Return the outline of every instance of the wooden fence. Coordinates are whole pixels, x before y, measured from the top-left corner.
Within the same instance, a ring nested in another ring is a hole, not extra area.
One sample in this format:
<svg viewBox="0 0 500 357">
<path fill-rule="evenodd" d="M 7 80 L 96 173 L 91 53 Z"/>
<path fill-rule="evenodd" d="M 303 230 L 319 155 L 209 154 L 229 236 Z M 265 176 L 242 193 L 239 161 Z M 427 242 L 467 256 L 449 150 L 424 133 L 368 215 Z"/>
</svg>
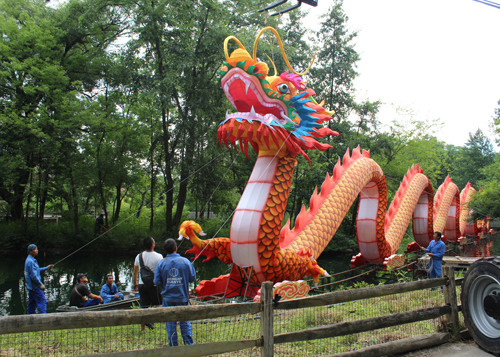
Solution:
<svg viewBox="0 0 500 357">
<path fill-rule="evenodd" d="M 202 320 L 220 317 L 260 313 L 260 326 L 261 338 L 254 339 L 206 343 L 193 345 L 101 354 L 99 356 L 181 356 L 185 357 L 211 355 L 258 347 L 262 357 L 274 356 L 274 345 L 293 342 L 328 338 L 358 333 L 446 316 L 450 332 L 418 336 L 368 347 L 355 351 L 343 353 L 336 356 L 380 356 L 393 353 L 400 353 L 443 343 L 457 336 L 459 331 L 459 322 L 454 269 L 450 267 L 443 267 L 443 278 L 424 280 L 328 293 L 316 296 L 273 303 L 272 282 L 265 282 L 262 286 L 261 303 L 253 303 L 188 306 L 120 311 L 86 312 L 83 319 L 81 313 L 60 313 L 40 315 L 10 316 L 0 318 L 0 334 L 10 334 L 41 331 L 119 326 L 161 322 Z M 286 310 L 308 308 L 379 297 L 444 286 L 445 305 L 360 320 L 338 323 L 315 328 L 274 335 L 273 330 L 274 309 Z"/>
</svg>

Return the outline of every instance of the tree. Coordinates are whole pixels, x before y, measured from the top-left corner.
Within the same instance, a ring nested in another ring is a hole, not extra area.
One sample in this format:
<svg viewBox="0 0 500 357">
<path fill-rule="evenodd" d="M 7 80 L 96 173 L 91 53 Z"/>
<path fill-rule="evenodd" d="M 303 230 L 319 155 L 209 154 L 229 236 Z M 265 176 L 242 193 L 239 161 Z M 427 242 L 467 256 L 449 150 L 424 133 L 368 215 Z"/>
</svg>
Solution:
<svg viewBox="0 0 500 357">
<path fill-rule="evenodd" d="M 479 128 L 474 134 L 469 133 L 469 140 L 464 146 L 459 148 L 457 153 L 455 153 L 453 162 L 451 164 L 453 171 L 453 179 L 459 188 L 463 188 L 469 181 L 473 187 L 477 187 L 480 182 L 486 179 L 483 169 L 493 163 L 495 155 L 491 141 L 486 137 Z"/>
<path fill-rule="evenodd" d="M 99 79 L 100 59 L 109 44 L 123 29 L 122 14 L 105 1 L 95 0 L 73 1 L 57 10 L 46 7 L 45 2 L 37 0 L 26 0 L 18 1 L 6 0 L 1 3 L 0 12 L 3 18 L 0 25 L 2 35 L 0 49 L 0 144 L 0 196 L 9 203 L 13 219 L 21 220 L 24 216 L 23 201 L 28 182 L 35 182 L 29 175 L 37 175 L 46 186 L 40 191 L 45 191 L 50 179 L 51 165 L 59 159 L 59 154 L 70 156 L 71 152 L 61 153 L 61 149 L 76 150 L 77 145 L 65 145 L 69 141 L 75 140 L 79 126 L 71 109 L 75 108 L 78 91 L 84 88 L 92 92 Z M 27 213 L 29 209 L 31 190 L 27 196 Z"/>
<path fill-rule="evenodd" d="M 473 218 L 495 217 L 500 218 L 500 204 L 498 198 L 500 195 L 500 162 L 498 153 L 494 155 L 494 162 L 489 165 L 482 168 L 477 176 L 480 180 L 479 185 L 476 189 L 481 189 L 473 197 L 469 206 L 474 211 Z M 475 154 L 484 153 L 486 157 L 479 157 L 479 162 L 482 163 L 492 161 L 491 145 L 489 141 L 479 136 L 479 142 L 476 146 L 471 144 L 468 148 L 473 149 Z M 500 107 L 494 109 L 493 121 L 491 127 L 497 135 L 495 139 L 496 143 L 500 143 L 500 111 Z M 471 141 L 472 137 L 468 140 Z M 500 101 L 497 103 L 500 105 Z"/>
<path fill-rule="evenodd" d="M 315 40 L 315 43 L 318 48 L 317 61 L 316 66 L 311 69 L 311 83 L 319 98 L 325 100 L 326 106 L 330 109 L 335 110 L 335 118 L 339 121 L 347 120 L 354 107 L 353 88 L 353 82 L 358 73 L 356 71 L 356 63 L 359 59 L 359 54 L 355 51 L 353 40 L 357 36 L 357 32 L 350 32 L 347 27 L 348 16 L 342 10 L 343 0 L 335 0 L 331 8 L 322 18 L 321 28 L 318 36 Z"/>
</svg>

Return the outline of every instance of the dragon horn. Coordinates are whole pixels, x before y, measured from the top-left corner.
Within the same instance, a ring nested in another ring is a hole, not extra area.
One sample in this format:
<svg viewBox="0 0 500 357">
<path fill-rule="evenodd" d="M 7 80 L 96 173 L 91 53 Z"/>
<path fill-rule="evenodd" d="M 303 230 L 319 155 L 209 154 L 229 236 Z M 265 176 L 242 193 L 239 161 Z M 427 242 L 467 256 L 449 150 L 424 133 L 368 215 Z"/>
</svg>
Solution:
<svg viewBox="0 0 500 357">
<path fill-rule="evenodd" d="M 274 61 L 268 56 L 270 55 L 265 54 L 271 62 L 273 66 L 274 70 L 274 72 L 273 76 L 276 76 L 278 72 L 277 71 Z"/>
<path fill-rule="evenodd" d="M 205 236 L 207 234 L 205 233 L 202 231 L 201 230 L 198 234 L 201 236 Z"/>
<path fill-rule="evenodd" d="M 274 34 L 278 41 L 284 59 L 287 65 L 291 72 L 300 76 L 305 74 L 309 71 L 313 64 L 315 59 L 315 54 L 309 66 L 304 72 L 300 73 L 296 72 L 291 66 L 287 58 L 281 39 L 278 33 L 273 27 L 269 26 L 267 26 L 260 31 L 257 36 L 254 43 L 253 54 L 253 58 L 254 62 L 257 62 L 256 54 L 257 52 L 258 43 L 260 38 L 265 31 L 270 31 Z M 226 53 L 226 58 L 228 58 L 227 55 L 227 50 Z"/>
<path fill-rule="evenodd" d="M 245 47 L 243 45 L 236 37 L 232 36 L 228 36 L 224 41 L 224 50 L 226 61 L 227 62 L 229 62 L 229 56 L 227 48 L 228 41 L 232 39 L 233 40 L 238 44 L 240 48 L 246 51 Z"/>
</svg>

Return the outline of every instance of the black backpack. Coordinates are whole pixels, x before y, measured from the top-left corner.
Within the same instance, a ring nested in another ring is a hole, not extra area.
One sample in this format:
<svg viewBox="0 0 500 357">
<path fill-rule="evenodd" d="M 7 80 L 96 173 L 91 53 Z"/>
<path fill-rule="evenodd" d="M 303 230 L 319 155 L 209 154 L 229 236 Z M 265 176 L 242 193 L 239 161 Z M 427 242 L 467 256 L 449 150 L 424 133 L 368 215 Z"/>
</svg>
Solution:
<svg viewBox="0 0 500 357">
<path fill-rule="evenodd" d="M 154 272 L 147 266 L 145 266 L 143 260 L 142 256 L 143 252 L 139 255 L 140 269 L 140 275 L 143 282 L 146 287 L 149 288 L 154 287 Z"/>
</svg>

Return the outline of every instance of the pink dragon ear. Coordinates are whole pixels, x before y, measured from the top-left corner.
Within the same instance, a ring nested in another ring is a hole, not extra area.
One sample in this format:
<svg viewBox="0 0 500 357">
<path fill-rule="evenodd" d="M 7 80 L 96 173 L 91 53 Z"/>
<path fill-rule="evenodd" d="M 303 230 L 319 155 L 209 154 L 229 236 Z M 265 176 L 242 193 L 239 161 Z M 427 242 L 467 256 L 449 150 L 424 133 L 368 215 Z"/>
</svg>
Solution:
<svg viewBox="0 0 500 357">
<path fill-rule="evenodd" d="M 286 81 L 290 81 L 297 89 L 301 90 L 305 90 L 306 88 L 307 82 L 302 79 L 303 78 L 298 75 L 293 73 L 289 73 L 288 69 L 287 68 L 286 72 L 280 74 L 280 78 Z"/>
</svg>

